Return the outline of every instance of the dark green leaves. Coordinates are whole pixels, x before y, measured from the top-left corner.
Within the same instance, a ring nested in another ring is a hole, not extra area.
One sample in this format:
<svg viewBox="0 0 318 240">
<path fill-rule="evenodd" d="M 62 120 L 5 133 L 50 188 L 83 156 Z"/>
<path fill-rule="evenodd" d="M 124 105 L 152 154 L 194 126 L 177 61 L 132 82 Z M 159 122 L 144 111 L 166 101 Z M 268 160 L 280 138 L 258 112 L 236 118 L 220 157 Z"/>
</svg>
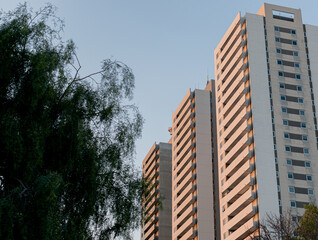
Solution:
<svg viewBox="0 0 318 240">
<path fill-rule="evenodd" d="M 129 232 L 140 223 L 140 200 L 142 186 L 140 176 L 135 169 L 131 160 L 134 155 L 135 141 L 141 134 L 142 118 L 138 110 L 130 101 L 133 95 L 134 76 L 130 68 L 120 62 L 105 59 L 102 63 L 101 70 L 83 77 L 80 73 L 81 66 L 72 41 L 65 43 L 61 41 L 59 33 L 63 28 L 63 22 L 55 16 L 54 7 L 48 5 L 37 12 L 31 12 L 24 3 L 13 12 L 0 14 L 0 174 L 1 178 L 0 201 L 0 239 L 90 239 L 95 238 L 112 239 L 118 236 L 129 238 Z"/>
</svg>

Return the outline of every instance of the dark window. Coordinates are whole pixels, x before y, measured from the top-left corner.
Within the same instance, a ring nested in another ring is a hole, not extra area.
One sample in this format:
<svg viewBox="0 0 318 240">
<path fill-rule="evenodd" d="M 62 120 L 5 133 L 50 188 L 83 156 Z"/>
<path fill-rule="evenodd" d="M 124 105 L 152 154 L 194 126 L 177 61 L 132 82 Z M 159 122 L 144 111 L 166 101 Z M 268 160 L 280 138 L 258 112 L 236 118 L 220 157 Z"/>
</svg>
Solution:
<svg viewBox="0 0 318 240">
<path fill-rule="evenodd" d="M 281 53 L 281 49 L 277 48 L 276 49 L 276 53 L 280 53 L 279 54 Z"/>
<path fill-rule="evenodd" d="M 292 45 L 297 45 L 297 41 L 295 40 L 293 40 L 292 43 Z"/>
<path fill-rule="evenodd" d="M 311 166 L 311 162 L 306 161 L 305 163 L 305 167 L 310 168 Z"/>
</svg>

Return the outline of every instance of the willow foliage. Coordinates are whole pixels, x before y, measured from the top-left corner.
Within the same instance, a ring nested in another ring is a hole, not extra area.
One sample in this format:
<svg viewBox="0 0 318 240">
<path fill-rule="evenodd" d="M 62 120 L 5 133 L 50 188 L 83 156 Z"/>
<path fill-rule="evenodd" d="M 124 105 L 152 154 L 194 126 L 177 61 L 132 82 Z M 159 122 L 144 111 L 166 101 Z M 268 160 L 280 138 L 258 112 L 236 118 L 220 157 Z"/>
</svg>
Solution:
<svg viewBox="0 0 318 240">
<path fill-rule="evenodd" d="M 63 42 L 59 35 L 63 28 L 63 24 L 55 14 L 54 6 L 48 5 L 36 12 L 29 9 L 25 3 L 14 11 L 0 14 L 0 235 L 0 239 L 113 239 L 119 236 L 129 238 L 129 232 L 140 223 L 141 180 L 132 163 L 136 138 L 140 137 L 143 120 L 137 108 L 131 103 L 134 85 L 134 76 L 130 68 L 119 61 L 103 60 L 100 71 L 81 77 L 81 66 L 75 52 L 75 47 L 73 41 Z"/>
</svg>

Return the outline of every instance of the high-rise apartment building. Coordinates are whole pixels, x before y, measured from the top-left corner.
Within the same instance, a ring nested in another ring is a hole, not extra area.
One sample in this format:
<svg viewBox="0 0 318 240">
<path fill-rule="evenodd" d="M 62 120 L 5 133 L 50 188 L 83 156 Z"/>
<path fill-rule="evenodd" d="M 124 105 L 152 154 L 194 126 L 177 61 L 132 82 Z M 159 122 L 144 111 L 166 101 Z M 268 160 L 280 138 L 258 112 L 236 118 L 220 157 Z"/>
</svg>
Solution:
<svg viewBox="0 0 318 240">
<path fill-rule="evenodd" d="M 213 188 L 213 141 L 212 137 L 213 125 L 211 120 L 213 107 L 212 94 L 212 82 L 209 82 L 205 90 L 189 90 L 173 114 L 172 132 L 172 136 L 171 140 L 172 144 L 172 240 L 187 239 L 214 239 L 217 226 L 215 223 L 215 217 L 214 201 L 215 191 Z"/>
<path fill-rule="evenodd" d="M 220 234 L 221 239 L 245 239 L 250 233 L 258 234 L 260 221 L 265 218 L 267 214 L 279 214 L 289 210 L 296 219 L 304 213 L 304 205 L 311 202 L 315 203 L 318 196 L 318 175 L 317 128 L 316 108 L 318 103 L 318 27 L 309 25 L 303 24 L 300 10 L 268 4 L 264 4 L 256 15 L 247 13 L 243 16 L 239 13 L 216 48 L 214 53 L 216 82 L 215 82 L 218 166 L 219 184 Z"/>
<path fill-rule="evenodd" d="M 143 176 L 147 182 L 148 188 L 143 200 L 143 219 L 141 233 L 141 240 L 171 240 L 171 216 L 172 212 L 171 207 L 172 206 L 171 199 L 171 163 L 172 165 L 171 157 L 172 155 L 170 143 L 160 143 L 158 144 L 154 143 L 142 163 L 142 170 Z"/>
</svg>

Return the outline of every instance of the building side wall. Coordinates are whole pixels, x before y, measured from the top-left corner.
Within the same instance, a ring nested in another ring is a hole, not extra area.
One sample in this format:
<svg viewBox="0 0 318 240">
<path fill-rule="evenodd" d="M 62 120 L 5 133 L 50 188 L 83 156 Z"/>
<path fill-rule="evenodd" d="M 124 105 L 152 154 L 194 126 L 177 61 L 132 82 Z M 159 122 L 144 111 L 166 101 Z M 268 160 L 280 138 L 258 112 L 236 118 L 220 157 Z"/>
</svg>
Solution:
<svg viewBox="0 0 318 240">
<path fill-rule="evenodd" d="M 310 66 L 312 83 L 312 87 L 313 91 L 316 111 L 316 116 L 317 118 L 318 96 L 318 50 L 317 46 L 318 40 L 318 26 L 308 25 L 306 23 L 305 28 L 306 26 L 306 32 L 308 48 L 309 52 Z M 310 200 L 316 204 L 317 204 L 318 194 L 318 178 L 317 180 L 318 172 L 318 162 L 314 160 L 318 158 L 318 153 L 315 148 L 317 147 L 315 146 L 313 148 L 313 153 L 311 153 L 316 155 L 312 157 L 311 165 L 312 163 L 312 170 L 313 170 L 312 174 L 314 178 L 313 180 L 314 184 L 314 195 Z M 316 142 L 318 142 L 318 140 L 316 137 Z M 312 133 L 313 135 L 313 130 Z"/>
<path fill-rule="evenodd" d="M 265 42 L 263 17 L 253 14 L 246 14 L 248 53 L 249 51 L 250 84 L 252 103 L 253 124 L 254 134 L 255 151 L 257 178 L 257 186 L 259 201 L 259 211 L 261 219 L 265 217 L 267 213 L 279 214 L 275 165 L 274 146 L 272 134 L 272 127 L 270 103 L 268 87 L 268 80 L 266 56 Z"/>
<path fill-rule="evenodd" d="M 159 239 L 166 240 L 172 240 L 172 206 L 171 188 L 172 182 L 172 147 L 170 143 L 165 143 L 159 142 L 159 156 L 160 160 L 159 167 L 159 191 L 160 199 L 162 206 L 159 211 Z"/>
<path fill-rule="evenodd" d="M 198 233 L 199 239 L 206 240 L 215 238 L 214 233 L 214 214 L 213 205 L 214 207 L 213 194 L 212 161 L 212 144 L 211 140 L 212 138 L 211 133 L 212 131 L 211 126 L 210 111 L 211 107 L 210 102 L 210 91 L 199 90 L 195 90 L 195 107 L 196 129 L 196 161 L 197 167 L 196 171 L 197 177 L 197 195 L 198 203 L 197 207 L 198 219 Z"/>
</svg>

